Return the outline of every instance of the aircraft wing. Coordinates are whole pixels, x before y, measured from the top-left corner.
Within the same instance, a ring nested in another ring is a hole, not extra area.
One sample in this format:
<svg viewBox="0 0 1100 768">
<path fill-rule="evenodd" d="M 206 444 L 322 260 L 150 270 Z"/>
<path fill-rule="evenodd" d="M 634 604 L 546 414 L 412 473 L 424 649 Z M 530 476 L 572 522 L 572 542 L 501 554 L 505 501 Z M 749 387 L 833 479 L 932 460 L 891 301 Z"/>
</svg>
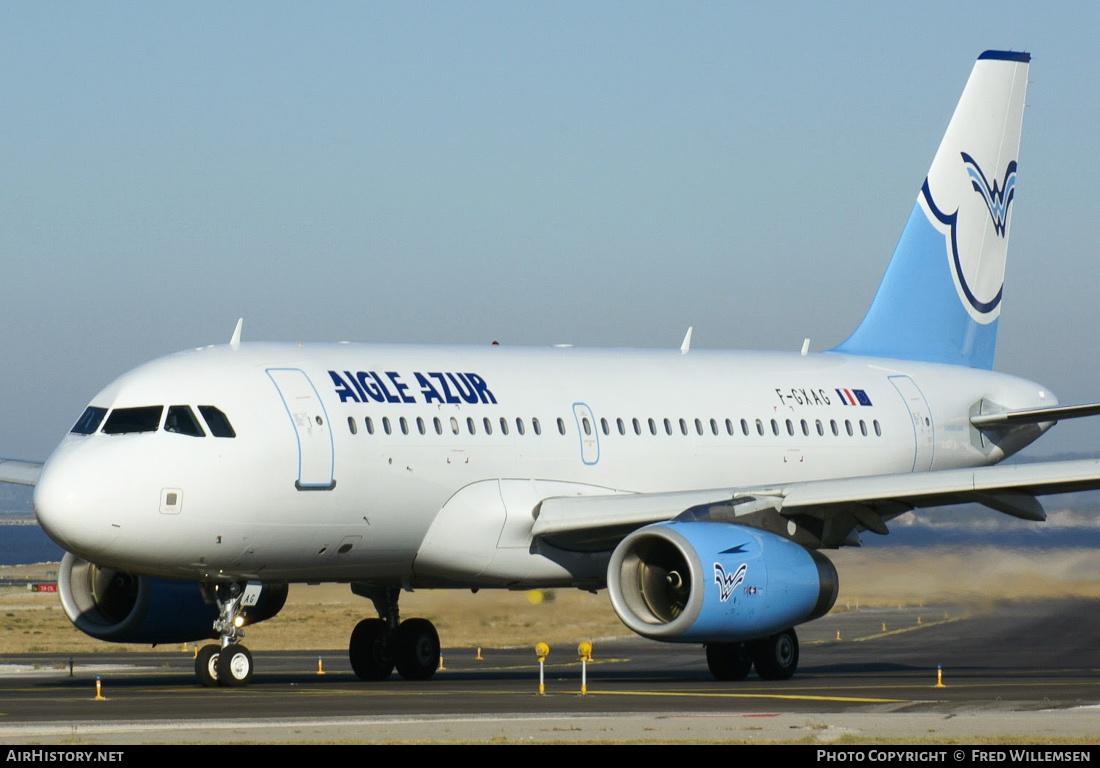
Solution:
<svg viewBox="0 0 1100 768">
<path fill-rule="evenodd" d="M 859 544 L 859 530 L 887 534 L 886 521 L 912 509 L 976 502 L 996 511 L 1029 520 L 1044 520 L 1046 515 L 1038 496 L 1100 488 L 1100 459 L 1011 465 L 797 482 L 765 486 L 681 492 L 555 497 L 541 501 L 532 534 L 562 548 L 600 548 L 612 546 L 633 529 L 652 523 L 674 520 L 734 522 L 792 536 L 796 541 L 810 547 L 833 547 Z"/>
<path fill-rule="evenodd" d="M 36 484 L 43 465 L 39 462 L 32 462 L 4 459 L 0 459 L 0 482 L 31 486 Z"/>
</svg>

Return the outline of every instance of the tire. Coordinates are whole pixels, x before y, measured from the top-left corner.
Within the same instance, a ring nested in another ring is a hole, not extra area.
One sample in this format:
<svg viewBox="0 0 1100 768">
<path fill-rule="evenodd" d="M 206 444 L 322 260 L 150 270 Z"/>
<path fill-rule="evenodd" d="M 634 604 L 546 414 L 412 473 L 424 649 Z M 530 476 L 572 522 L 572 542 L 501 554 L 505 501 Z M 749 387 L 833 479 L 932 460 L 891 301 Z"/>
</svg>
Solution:
<svg viewBox="0 0 1100 768">
<path fill-rule="evenodd" d="M 798 665 L 799 651 L 797 636 L 794 629 L 790 628 L 761 641 L 755 642 L 753 650 L 753 660 L 758 675 L 765 680 L 787 680 L 793 676 Z"/>
<path fill-rule="evenodd" d="M 432 677 L 438 668 L 440 652 L 440 643 L 438 634 L 431 622 L 425 619 L 414 618 L 403 621 L 399 626 L 393 639 L 394 658 L 398 672 L 405 680 L 426 680 Z"/>
<path fill-rule="evenodd" d="M 353 671 L 360 680 L 375 681 L 386 679 L 394 669 L 394 661 L 386 646 L 386 625 L 381 619 L 366 619 L 359 622 L 353 631 L 349 643 L 349 657 Z"/>
<path fill-rule="evenodd" d="M 254 667 L 251 653 L 242 645 L 231 643 L 220 650 L 216 664 L 219 685 L 227 687 L 234 687 L 246 685 L 252 678 Z"/>
<path fill-rule="evenodd" d="M 220 651 L 219 645 L 206 645 L 199 650 L 195 660 L 195 672 L 198 682 L 205 687 L 216 687 L 218 683 L 218 672 L 217 667 Z"/>
<path fill-rule="evenodd" d="M 741 681 L 745 679 L 753 665 L 753 660 L 745 643 L 712 643 L 706 645 L 706 654 L 709 669 L 714 678 L 721 681 Z"/>
</svg>

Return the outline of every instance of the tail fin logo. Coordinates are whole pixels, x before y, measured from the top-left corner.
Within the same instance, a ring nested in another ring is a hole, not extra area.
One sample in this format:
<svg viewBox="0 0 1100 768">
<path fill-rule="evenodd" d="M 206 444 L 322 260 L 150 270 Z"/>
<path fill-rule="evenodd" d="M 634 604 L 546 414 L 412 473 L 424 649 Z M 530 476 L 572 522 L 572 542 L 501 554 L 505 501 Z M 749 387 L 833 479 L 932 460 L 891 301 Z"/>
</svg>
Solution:
<svg viewBox="0 0 1100 768">
<path fill-rule="evenodd" d="M 1017 164 L 1014 160 L 1008 164 L 1000 187 L 995 177 L 991 188 L 980 167 L 969 154 L 962 152 L 961 156 L 974 190 L 982 197 L 991 216 L 996 233 L 1001 237 L 1005 237 L 1008 212 L 1014 196 Z"/>
</svg>

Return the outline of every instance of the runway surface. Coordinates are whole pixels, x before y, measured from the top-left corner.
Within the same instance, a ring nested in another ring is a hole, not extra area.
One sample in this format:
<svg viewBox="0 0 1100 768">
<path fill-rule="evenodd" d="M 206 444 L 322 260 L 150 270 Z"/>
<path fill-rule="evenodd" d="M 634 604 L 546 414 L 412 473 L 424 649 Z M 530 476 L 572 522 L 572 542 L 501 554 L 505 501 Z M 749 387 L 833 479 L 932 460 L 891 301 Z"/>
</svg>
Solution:
<svg viewBox="0 0 1100 768">
<path fill-rule="evenodd" d="M 397 742 L 712 741 L 832 742 L 843 736 L 855 742 L 879 739 L 928 743 L 965 742 L 1008 735 L 1090 744 L 1100 737 L 1100 601 L 1066 600 L 1000 605 L 973 615 L 935 607 L 840 612 L 799 628 L 801 659 L 798 674 L 790 681 L 719 683 L 710 677 L 701 648 L 635 640 L 596 641 L 584 696 L 576 647 L 552 647 L 545 669 L 545 694 L 538 694 L 539 672 L 533 649 L 485 649 L 479 661 L 474 649 L 443 649 L 443 668 L 431 681 L 363 683 L 354 678 L 344 653 L 257 653 L 255 678 L 247 688 L 203 689 L 194 682 L 192 654 L 179 648 L 155 654 L 95 654 L 74 658 L 71 676 L 67 657 L 40 655 L 5 657 L 0 668 L 0 741 L 6 744 L 80 744 L 391 741 Z M 937 666 L 941 666 L 943 687 L 937 687 Z M 97 675 L 103 699 L 96 698 Z"/>
</svg>

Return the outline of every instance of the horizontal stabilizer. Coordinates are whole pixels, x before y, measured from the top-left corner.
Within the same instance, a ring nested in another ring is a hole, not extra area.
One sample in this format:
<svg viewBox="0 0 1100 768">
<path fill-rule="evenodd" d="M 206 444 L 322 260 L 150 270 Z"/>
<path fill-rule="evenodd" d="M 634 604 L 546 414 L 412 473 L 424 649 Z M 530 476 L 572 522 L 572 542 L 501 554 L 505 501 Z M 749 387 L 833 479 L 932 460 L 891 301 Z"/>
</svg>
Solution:
<svg viewBox="0 0 1100 768">
<path fill-rule="evenodd" d="M 1019 424 L 1052 422 L 1069 419 L 1100 415 L 1100 403 L 1066 406 L 1057 406 L 977 415 L 970 418 L 971 423 L 978 428 L 985 428 L 1003 426 L 1010 426 Z"/>
</svg>

